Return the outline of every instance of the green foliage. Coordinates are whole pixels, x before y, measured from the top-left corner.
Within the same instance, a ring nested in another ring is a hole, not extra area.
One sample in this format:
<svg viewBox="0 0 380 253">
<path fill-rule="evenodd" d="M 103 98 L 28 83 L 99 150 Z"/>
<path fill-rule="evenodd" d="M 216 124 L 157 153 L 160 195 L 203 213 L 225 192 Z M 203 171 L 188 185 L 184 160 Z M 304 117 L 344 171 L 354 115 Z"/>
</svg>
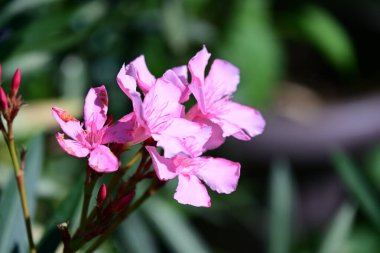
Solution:
<svg viewBox="0 0 380 253">
<path fill-rule="evenodd" d="M 269 253 L 285 253 L 290 252 L 291 238 L 291 230 L 293 207 L 293 189 L 290 168 L 287 161 L 281 160 L 277 160 L 273 163 L 270 181 L 270 225 L 269 248 Z"/>
<path fill-rule="evenodd" d="M 2 208 L 0 214 L 0 252 L 10 252 L 12 249 L 17 248 L 22 252 L 26 252 L 27 248 L 27 242 L 25 225 L 23 220 L 21 204 L 18 194 L 16 181 L 13 174 L 6 188 L 1 196 L 0 205 Z M 25 175 L 24 177 L 29 205 L 32 217 L 35 212 L 37 201 L 37 193 L 38 181 L 43 164 L 44 156 L 44 139 L 42 135 L 39 135 L 30 142 L 28 144 L 29 150 L 25 159 L 26 159 Z"/>
</svg>

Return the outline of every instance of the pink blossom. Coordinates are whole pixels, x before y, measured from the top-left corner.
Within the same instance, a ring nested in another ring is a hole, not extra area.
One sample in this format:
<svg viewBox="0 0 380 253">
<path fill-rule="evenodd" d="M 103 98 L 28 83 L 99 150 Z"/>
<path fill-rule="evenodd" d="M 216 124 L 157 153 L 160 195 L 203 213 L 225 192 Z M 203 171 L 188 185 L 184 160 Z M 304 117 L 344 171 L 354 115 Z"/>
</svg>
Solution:
<svg viewBox="0 0 380 253">
<path fill-rule="evenodd" d="M 222 144 L 225 137 L 232 136 L 241 140 L 249 140 L 253 137 L 263 132 L 265 122 L 260 113 L 255 109 L 230 101 L 232 95 L 236 90 L 240 80 L 239 69 L 227 61 L 216 59 L 212 64 L 209 73 L 205 79 L 205 69 L 210 56 L 205 46 L 189 62 L 188 66 L 192 77 L 189 87 L 198 102 L 187 114 L 188 119 L 210 125 L 213 130 L 213 135 L 210 140 L 206 145 L 207 149 L 215 148 Z"/>
<path fill-rule="evenodd" d="M 142 54 L 126 66 L 124 64 L 121 69 L 117 78 L 118 83 L 122 82 L 126 84 L 126 82 L 125 78 L 129 79 L 132 78 L 135 83 L 129 83 L 132 86 L 127 86 L 123 89 L 125 93 L 127 88 L 131 91 L 136 91 L 136 84 L 143 93 L 145 95 L 155 84 L 157 80 L 150 72 L 145 62 L 145 58 Z M 180 102 L 182 103 L 188 101 L 190 93 L 187 83 L 188 75 L 187 67 L 184 65 L 167 70 L 162 77 L 164 79 L 177 87 L 181 92 Z M 130 76 L 128 77 L 124 75 Z"/>
<path fill-rule="evenodd" d="M 175 71 L 180 71 L 179 69 L 167 71 L 164 76 L 158 79 L 154 79 L 147 70 L 143 60 L 145 68 L 135 64 L 136 60 L 130 64 L 122 67 L 117 77 L 118 84 L 128 97 L 132 100 L 134 111 L 138 125 L 136 132 L 140 133 L 134 137 L 141 141 L 151 137 L 157 142 L 157 145 L 163 148 L 165 152 L 165 157 L 172 157 L 180 153 L 190 157 L 200 155 L 203 151 L 203 146 L 208 140 L 211 134 L 211 130 L 208 126 L 190 121 L 183 118 L 185 107 L 179 103 L 183 97 L 183 91 L 179 86 L 180 81 Z M 137 83 L 145 93 L 143 101 L 141 95 L 137 90 Z M 140 61 L 144 58 L 139 57 Z"/>
<path fill-rule="evenodd" d="M 152 158 L 154 168 L 159 179 L 165 181 L 178 177 L 178 185 L 174 197 L 179 203 L 192 205 L 199 207 L 211 207 L 211 201 L 206 188 L 200 180 L 207 184 L 211 189 L 220 193 L 228 194 L 232 192 L 236 189 L 240 174 L 240 164 L 235 162 L 220 158 L 206 157 L 199 157 L 191 158 L 180 156 L 176 156 L 170 159 L 165 158 L 159 155 L 155 147 L 149 146 L 146 147 Z"/>
<path fill-rule="evenodd" d="M 105 125 L 107 120 L 108 100 L 107 92 L 104 86 L 95 88 L 91 88 L 86 96 L 84 108 L 84 131 L 83 126 L 80 121 L 73 117 L 65 111 L 56 107 L 52 108 L 52 112 L 53 116 L 58 123 L 65 134 L 72 139 L 65 139 L 63 133 L 57 133 L 56 138 L 61 148 L 71 155 L 77 157 L 85 157 L 89 155 L 89 166 L 98 172 L 112 172 L 118 169 L 119 165 L 117 158 L 105 144 L 112 143 L 125 143 L 129 141 L 133 138 L 131 134 L 134 126 L 134 114 L 129 114 L 112 126 Z"/>
</svg>

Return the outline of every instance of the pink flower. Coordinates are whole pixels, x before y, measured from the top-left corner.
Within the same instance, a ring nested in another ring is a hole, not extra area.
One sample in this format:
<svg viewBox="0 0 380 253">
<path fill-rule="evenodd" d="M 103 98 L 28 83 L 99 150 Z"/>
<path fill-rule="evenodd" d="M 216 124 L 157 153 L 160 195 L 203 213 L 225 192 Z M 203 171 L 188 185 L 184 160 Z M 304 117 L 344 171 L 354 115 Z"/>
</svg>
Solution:
<svg viewBox="0 0 380 253">
<path fill-rule="evenodd" d="M 188 66 L 191 73 L 192 79 L 189 87 L 198 102 L 187 114 L 187 118 L 194 121 L 210 125 L 213 130 L 213 135 L 210 140 L 206 145 L 207 149 L 215 148 L 222 144 L 225 137 L 232 136 L 241 140 L 249 140 L 253 137 L 262 133 L 265 126 L 265 122 L 260 113 L 255 109 L 230 101 L 232 95 L 236 90 L 240 80 L 239 71 L 235 66 L 228 62 L 223 60 L 217 59 L 212 63 L 210 70 L 206 78 L 204 72 L 210 56 L 205 46 L 189 62 Z"/>
<path fill-rule="evenodd" d="M 122 80 L 126 78 L 125 74 L 129 76 L 135 81 L 135 84 L 130 84 L 133 86 L 129 87 L 122 88 L 125 92 L 125 88 L 137 91 L 136 90 L 136 83 L 144 95 L 154 86 L 157 80 L 149 71 L 145 62 L 145 58 L 142 54 L 126 66 L 124 64 L 122 67 L 117 78 L 118 83 L 122 82 L 126 83 L 126 80 Z M 190 92 L 188 88 L 187 82 L 188 76 L 187 67 L 184 65 L 167 70 L 162 77 L 164 79 L 172 84 L 178 88 L 181 92 L 180 102 L 183 103 L 189 99 Z"/>
<path fill-rule="evenodd" d="M 192 205 L 199 207 L 211 207 L 211 202 L 207 190 L 200 180 L 207 184 L 211 189 L 220 193 L 228 194 L 232 192 L 236 189 L 240 174 L 240 164 L 235 162 L 220 158 L 206 157 L 200 157 L 190 158 L 181 156 L 177 156 L 170 159 L 165 158 L 159 155 L 155 147 L 147 146 L 146 148 L 152 158 L 154 168 L 159 179 L 165 181 L 178 177 L 178 185 L 174 197 L 179 203 Z"/>
<path fill-rule="evenodd" d="M 137 140 L 142 141 L 150 137 L 157 141 L 157 145 L 163 148 L 165 152 L 165 157 L 172 157 L 178 154 L 182 154 L 191 157 L 200 155 L 203 151 L 203 146 L 208 140 L 211 134 L 211 130 L 208 126 L 190 121 L 184 118 L 184 106 L 179 103 L 183 97 L 183 91 L 179 86 L 179 78 L 174 71 L 170 70 L 166 72 L 162 78 L 156 79 L 151 76 L 144 63 L 145 68 L 135 64 L 136 60 L 129 65 L 122 67 L 117 77 L 117 82 L 121 88 L 132 101 L 138 127 L 136 130 L 140 135 L 135 137 Z M 137 90 L 137 83 L 145 94 L 143 102 L 140 94 Z M 144 58 L 139 57 L 139 61 Z"/>
<path fill-rule="evenodd" d="M 131 133 L 134 126 L 134 114 L 129 114 L 112 126 L 105 125 L 107 120 L 108 100 L 107 92 L 104 86 L 95 88 L 91 88 L 86 96 L 84 108 L 84 121 L 85 131 L 81 122 L 73 117 L 65 111 L 56 107 L 52 108 L 52 114 L 66 135 L 72 139 L 65 139 L 63 133 L 57 133 L 56 138 L 61 148 L 71 155 L 77 157 L 85 157 L 89 155 L 89 166 L 98 172 L 112 172 L 117 170 L 119 166 L 118 159 L 105 144 L 112 143 L 126 143 L 132 139 Z"/>
</svg>

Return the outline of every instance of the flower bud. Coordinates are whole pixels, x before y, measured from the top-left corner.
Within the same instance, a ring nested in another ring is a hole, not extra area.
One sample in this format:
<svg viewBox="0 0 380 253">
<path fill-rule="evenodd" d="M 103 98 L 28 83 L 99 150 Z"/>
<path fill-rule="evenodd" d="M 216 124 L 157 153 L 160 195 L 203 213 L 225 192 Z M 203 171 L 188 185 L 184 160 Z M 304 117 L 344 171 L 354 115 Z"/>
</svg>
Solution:
<svg viewBox="0 0 380 253">
<path fill-rule="evenodd" d="M 115 203 L 114 207 L 114 211 L 118 212 L 124 210 L 132 201 L 135 195 L 135 191 L 134 190 L 130 192 L 129 193 L 122 197 Z"/>
<path fill-rule="evenodd" d="M 98 192 L 97 199 L 97 204 L 98 206 L 102 206 L 104 203 L 106 199 L 107 195 L 106 185 L 104 184 L 102 184 Z"/>
<path fill-rule="evenodd" d="M 4 111 L 3 112 L 8 109 L 8 101 L 7 96 L 5 92 L 1 86 L 0 87 L 0 111 Z"/>
<path fill-rule="evenodd" d="M 19 89 L 21 80 L 21 73 L 19 68 L 16 69 L 18 70 L 16 70 L 12 80 L 11 88 L 10 93 L 10 97 L 15 97 Z"/>
</svg>

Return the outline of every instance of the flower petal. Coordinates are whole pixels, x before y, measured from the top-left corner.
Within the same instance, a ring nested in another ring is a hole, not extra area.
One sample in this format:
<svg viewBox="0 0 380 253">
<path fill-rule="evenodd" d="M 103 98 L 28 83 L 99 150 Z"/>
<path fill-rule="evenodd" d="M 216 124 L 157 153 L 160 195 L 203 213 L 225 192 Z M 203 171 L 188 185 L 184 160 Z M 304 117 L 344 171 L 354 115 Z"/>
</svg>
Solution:
<svg viewBox="0 0 380 253">
<path fill-rule="evenodd" d="M 189 98 L 190 94 L 190 91 L 188 87 L 186 79 L 185 78 L 185 82 L 182 77 L 182 80 L 181 77 L 177 75 L 177 73 L 172 70 L 169 70 L 165 72 L 162 78 L 168 81 L 172 84 L 173 84 L 180 89 L 181 93 L 180 102 L 182 103 L 186 102 Z M 185 68 L 187 67 L 185 66 L 184 66 Z"/>
<path fill-rule="evenodd" d="M 182 154 L 191 157 L 195 157 L 201 155 L 204 150 L 204 146 L 206 142 L 207 142 L 211 135 L 211 128 L 208 126 L 189 121 L 183 118 L 175 118 L 167 122 L 166 128 L 161 130 L 159 133 L 155 134 L 153 132 L 152 136 L 157 142 L 157 146 L 163 147 L 164 151 L 164 156 L 168 158 L 172 157 L 178 154 Z"/>
<path fill-rule="evenodd" d="M 186 115 L 186 119 L 188 119 L 194 122 L 195 122 L 212 127 L 211 128 L 211 135 L 210 137 L 204 146 L 205 151 L 208 150 L 216 149 L 217 148 L 224 143 L 225 139 L 223 136 L 223 131 L 219 125 L 215 123 L 210 120 L 204 115 L 202 114 L 197 105 L 194 105 L 189 111 Z"/>
<path fill-rule="evenodd" d="M 123 64 L 117 76 L 117 82 L 119 86 L 127 96 L 131 98 L 131 94 L 136 93 L 138 93 L 136 89 L 137 89 L 136 76 L 136 72 L 134 67 L 131 63 L 126 66 Z"/>
<path fill-rule="evenodd" d="M 126 143 L 133 140 L 133 133 L 135 128 L 136 122 L 136 118 L 134 112 L 132 112 L 120 119 L 114 124 L 107 128 L 103 136 L 102 140 L 102 144 L 113 143 L 119 143 L 121 144 Z"/>
<path fill-rule="evenodd" d="M 235 191 L 240 175 L 240 164 L 235 162 L 220 158 L 206 157 L 202 157 L 198 158 L 194 158 L 200 165 L 197 170 L 196 175 L 208 185 L 213 190 L 219 193 L 223 193 L 228 194 Z"/>
<path fill-rule="evenodd" d="M 98 147 L 91 151 L 89 159 L 89 166 L 95 170 L 96 171 L 102 173 L 113 172 L 117 170 L 119 166 L 119 163 L 117 157 L 113 154 L 109 148 L 103 145 L 99 145 Z"/>
<path fill-rule="evenodd" d="M 206 188 L 196 176 L 192 175 L 178 175 L 178 185 L 174 197 L 179 203 L 184 204 L 192 205 L 198 207 L 211 207 L 211 201 Z"/>
<path fill-rule="evenodd" d="M 90 151 L 80 143 L 78 141 L 72 140 L 64 139 L 64 135 L 61 133 L 57 133 L 56 136 L 57 141 L 60 146 L 64 151 L 70 155 L 77 157 L 86 157 L 89 153 Z"/>
<path fill-rule="evenodd" d="M 65 111 L 57 107 L 53 107 L 52 110 L 52 114 L 53 116 L 60 126 L 64 133 L 73 139 L 76 140 L 78 139 L 79 135 L 83 135 L 83 129 L 81 124 L 80 121 L 75 118 L 69 114 Z"/>
<path fill-rule="evenodd" d="M 151 157 L 156 174 L 159 179 L 165 181 L 172 179 L 177 176 L 174 165 L 171 160 L 165 158 L 159 155 L 155 147 L 151 146 L 146 146 L 146 148 L 149 153 Z"/>
<path fill-rule="evenodd" d="M 146 64 L 144 55 L 142 55 L 138 57 L 133 61 L 130 63 L 134 66 L 136 73 L 136 79 L 140 89 L 142 90 L 144 94 L 147 93 L 154 84 L 156 80 L 156 78 L 152 75 L 148 69 Z"/>
<path fill-rule="evenodd" d="M 181 90 L 173 84 L 162 78 L 159 78 L 156 83 L 149 91 L 146 95 L 143 102 L 143 107 L 145 119 L 148 125 L 151 132 L 156 133 L 160 131 L 164 127 L 167 122 L 173 118 L 180 117 L 183 111 L 183 106 L 179 102 L 181 95 Z"/>
<path fill-rule="evenodd" d="M 185 86 L 186 85 L 188 84 L 188 69 L 186 65 L 182 65 L 182 66 L 175 67 L 170 70 L 174 71 L 179 78 Z"/>
<path fill-rule="evenodd" d="M 230 63 L 221 59 L 217 59 L 213 61 L 211 66 L 210 71 L 208 75 L 205 80 L 205 84 L 203 90 L 205 95 L 206 103 L 206 107 L 216 101 L 226 96 L 231 96 L 231 94 L 235 92 L 240 81 L 239 69 Z"/>
<path fill-rule="evenodd" d="M 104 85 L 90 89 L 87 95 L 85 100 L 84 111 L 84 119 L 85 125 L 87 130 L 97 130 L 101 129 L 104 125 L 107 119 L 108 103 L 108 97 L 106 89 Z"/>
<path fill-rule="evenodd" d="M 190 60 L 188 65 L 191 75 L 191 84 L 188 86 L 195 97 L 197 101 L 201 111 L 206 114 L 204 96 L 203 92 L 204 80 L 204 74 L 206 66 L 211 55 L 207 50 L 205 46 L 203 46 L 202 50 L 201 50 Z"/>
<path fill-rule="evenodd" d="M 225 100 L 221 100 L 213 104 L 212 114 L 216 116 L 209 119 L 219 125 L 223 130 L 223 136 L 225 137 L 233 135 L 236 138 L 242 140 L 249 140 L 253 137 L 262 133 L 265 126 L 265 122 L 263 118 L 260 113 L 256 110 L 252 108 L 233 102 Z"/>
</svg>

